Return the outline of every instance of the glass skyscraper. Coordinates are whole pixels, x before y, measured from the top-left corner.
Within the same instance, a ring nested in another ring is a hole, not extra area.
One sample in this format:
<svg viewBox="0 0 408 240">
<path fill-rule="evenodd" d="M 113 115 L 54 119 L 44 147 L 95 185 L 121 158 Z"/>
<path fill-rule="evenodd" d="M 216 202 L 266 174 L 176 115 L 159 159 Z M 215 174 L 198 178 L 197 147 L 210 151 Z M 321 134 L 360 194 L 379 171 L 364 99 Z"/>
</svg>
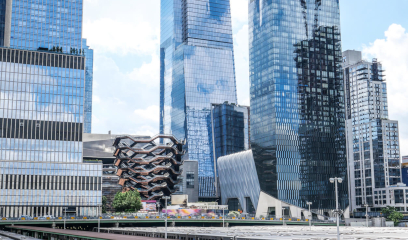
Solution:
<svg viewBox="0 0 408 240">
<path fill-rule="evenodd" d="M 84 133 L 91 133 L 92 131 L 92 104 L 93 82 L 93 56 L 94 54 L 92 48 L 91 50 L 89 46 L 87 46 L 86 39 L 82 39 L 82 43 L 85 59 L 86 57 L 85 72 L 85 85 L 84 106 Z"/>
<path fill-rule="evenodd" d="M 365 203 L 370 206 L 369 211 L 381 212 L 382 208 L 392 206 L 401 211 L 406 211 L 408 197 L 405 193 L 408 189 L 401 181 L 401 171 L 400 150 L 398 121 L 388 119 L 387 85 L 382 64 L 375 59 L 371 62 L 362 60 L 362 55 L 360 51 L 348 50 L 343 53 L 343 64 L 345 84 L 346 114 L 346 124 L 347 148 L 349 172 L 350 211 L 364 215 L 366 210 Z"/>
<path fill-rule="evenodd" d="M 7 217 L 18 217 L 22 215 L 40 216 L 47 215 L 62 216 L 65 208 L 67 214 L 86 215 L 95 215 L 101 203 L 101 186 L 102 164 L 87 164 L 82 162 L 82 137 L 84 126 L 84 102 L 86 75 L 88 60 L 81 44 L 82 27 L 82 1 L 36 1 L 8 0 L 0 2 L 0 32 L 3 37 L 0 49 L 0 205 L 1 215 Z"/>
<path fill-rule="evenodd" d="M 236 86 L 235 80 L 233 44 L 230 5 L 230 0 L 161 0 L 161 46 L 160 50 L 161 58 L 161 96 L 160 101 L 161 133 L 173 134 L 179 139 L 187 139 L 187 159 L 199 161 L 199 198 L 212 198 L 217 197 L 215 171 L 215 166 L 213 158 L 213 147 L 211 129 L 211 104 L 223 103 L 227 101 L 231 103 L 237 103 Z"/>
<path fill-rule="evenodd" d="M 250 91 L 251 96 L 251 142 L 261 190 L 285 202 L 307 208 L 306 202 L 313 202 L 312 208 L 318 210 L 322 214 L 330 214 L 329 210 L 335 208 L 335 190 L 328 178 L 341 177 L 346 181 L 339 185 L 340 207 L 345 208 L 348 204 L 347 171 L 345 131 L 343 78 L 341 64 L 342 60 L 340 26 L 339 0 L 250 0 L 249 6 Z"/>
</svg>

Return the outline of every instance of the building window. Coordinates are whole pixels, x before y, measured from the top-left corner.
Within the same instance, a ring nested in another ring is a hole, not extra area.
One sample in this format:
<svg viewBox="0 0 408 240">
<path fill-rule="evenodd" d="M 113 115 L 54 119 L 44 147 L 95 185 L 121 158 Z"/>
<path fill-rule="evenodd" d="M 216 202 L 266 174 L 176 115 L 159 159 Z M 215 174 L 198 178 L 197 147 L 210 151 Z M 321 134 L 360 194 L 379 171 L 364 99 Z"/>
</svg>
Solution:
<svg viewBox="0 0 408 240">
<path fill-rule="evenodd" d="M 192 171 L 186 173 L 186 187 L 189 188 L 194 188 L 195 184 L 195 178 L 194 174 L 195 176 L 194 172 L 190 172 Z"/>
</svg>

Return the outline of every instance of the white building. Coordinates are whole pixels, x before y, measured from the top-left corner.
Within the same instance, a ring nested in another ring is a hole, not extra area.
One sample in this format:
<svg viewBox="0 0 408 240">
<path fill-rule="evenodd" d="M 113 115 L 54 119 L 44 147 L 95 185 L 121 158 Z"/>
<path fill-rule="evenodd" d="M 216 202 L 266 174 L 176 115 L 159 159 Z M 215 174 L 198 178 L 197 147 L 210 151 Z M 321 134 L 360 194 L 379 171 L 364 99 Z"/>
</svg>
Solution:
<svg viewBox="0 0 408 240">
<path fill-rule="evenodd" d="M 408 188 L 402 183 L 400 154 L 398 121 L 388 119 L 387 91 L 382 64 L 375 59 L 371 62 L 363 61 L 360 51 L 350 51 L 343 52 L 343 61 L 346 108 L 346 126 L 347 148 L 349 180 L 350 211 L 365 211 L 364 205 L 369 205 L 372 212 L 380 212 L 383 207 L 390 206 L 396 207 L 401 211 L 407 211 Z"/>
</svg>

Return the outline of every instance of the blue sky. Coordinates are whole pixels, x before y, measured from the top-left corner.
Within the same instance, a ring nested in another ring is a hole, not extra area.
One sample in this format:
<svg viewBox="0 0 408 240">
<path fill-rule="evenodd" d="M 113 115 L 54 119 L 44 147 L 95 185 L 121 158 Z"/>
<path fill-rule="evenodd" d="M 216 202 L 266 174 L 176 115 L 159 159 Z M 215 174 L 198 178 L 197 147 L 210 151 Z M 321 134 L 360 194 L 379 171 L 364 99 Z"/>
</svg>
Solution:
<svg viewBox="0 0 408 240">
<path fill-rule="evenodd" d="M 159 68 L 160 0 L 84 0 L 84 37 L 88 39 L 88 43 L 95 51 L 94 78 L 93 133 L 107 133 L 110 129 L 113 133 L 124 134 L 140 134 L 153 135 L 159 132 Z M 400 121 L 401 145 L 402 154 L 408 154 L 404 148 L 408 143 L 408 124 L 406 120 L 408 116 L 408 110 L 405 105 L 408 100 L 408 95 L 404 89 L 408 89 L 408 34 L 405 30 L 408 26 L 408 19 L 405 15 L 408 5 L 408 0 L 341 0 L 342 40 L 344 50 L 351 49 L 362 50 L 365 58 L 370 59 L 375 57 L 382 61 L 386 68 L 391 119 Z M 231 0 L 237 82 L 238 99 L 240 104 L 249 104 L 248 55 L 247 4 L 248 0 Z"/>
</svg>

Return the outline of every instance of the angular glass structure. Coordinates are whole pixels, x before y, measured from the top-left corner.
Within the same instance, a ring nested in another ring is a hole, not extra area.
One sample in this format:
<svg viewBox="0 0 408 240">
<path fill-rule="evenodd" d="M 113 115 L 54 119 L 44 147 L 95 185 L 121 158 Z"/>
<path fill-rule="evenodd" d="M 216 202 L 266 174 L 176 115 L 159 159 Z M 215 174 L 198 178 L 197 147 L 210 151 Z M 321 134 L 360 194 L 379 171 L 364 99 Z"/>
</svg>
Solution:
<svg viewBox="0 0 408 240">
<path fill-rule="evenodd" d="M 0 89 L 0 205 L 1 215 L 7 217 L 20 217 L 21 215 L 42 216 L 46 215 L 61 216 L 66 213 L 76 215 L 96 215 L 102 202 L 102 164 L 83 163 L 82 155 L 83 149 L 82 138 L 84 126 L 84 97 L 87 72 L 91 72 L 92 68 L 87 67 L 92 58 L 87 59 L 81 45 L 82 25 L 82 1 L 40 1 L 6 0 L 0 2 Z"/>
<path fill-rule="evenodd" d="M 160 50 L 161 58 L 161 96 L 160 101 L 161 133 L 172 134 L 179 139 L 187 139 L 187 159 L 199 161 L 199 198 L 213 198 L 217 196 L 215 174 L 215 165 L 213 159 L 213 147 L 211 129 L 211 104 L 224 102 L 237 103 L 234 63 L 233 45 L 231 21 L 230 0 L 206 0 L 202 1 L 190 0 L 161 0 L 161 46 Z"/>
<path fill-rule="evenodd" d="M 329 182 L 330 177 L 341 177 L 347 181 L 347 169 L 345 136 L 344 101 L 340 28 L 339 0 L 302 0 L 294 1 L 272 0 L 250 0 L 249 5 L 249 32 L 251 99 L 251 144 L 260 184 L 261 190 L 282 201 L 306 208 L 306 202 L 313 202 L 313 209 L 318 209 L 321 214 L 328 214 L 330 209 L 335 209 L 335 194 L 334 185 Z M 340 207 L 345 208 L 348 204 L 347 182 L 339 185 Z"/>
</svg>

